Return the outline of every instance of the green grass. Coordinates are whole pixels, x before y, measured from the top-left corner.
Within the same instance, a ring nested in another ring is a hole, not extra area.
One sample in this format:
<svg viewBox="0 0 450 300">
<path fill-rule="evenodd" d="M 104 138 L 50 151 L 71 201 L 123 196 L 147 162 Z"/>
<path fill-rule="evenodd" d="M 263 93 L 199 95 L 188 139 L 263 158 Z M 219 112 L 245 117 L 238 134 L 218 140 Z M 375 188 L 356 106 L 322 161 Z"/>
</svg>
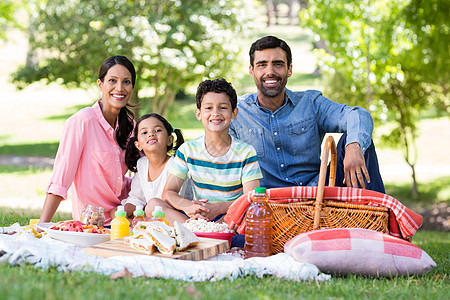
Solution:
<svg viewBox="0 0 450 300">
<path fill-rule="evenodd" d="M 41 142 L 43 143 L 21 144 L 14 144 L 4 145 L 0 146 L 0 155 L 7 155 L 28 156 L 35 156 L 50 157 L 52 158 L 56 156 L 57 150 L 60 142 Z"/>
<path fill-rule="evenodd" d="M 390 182 L 385 184 L 386 193 L 397 199 L 410 208 L 419 212 L 425 209 L 429 209 L 432 205 L 445 202 L 450 203 L 450 176 L 443 177 L 436 178 L 427 182 L 420 182 L 418 186 L 419 194 L 417 198 L 414 198 L 411 193 L 411 184 L 409 183 L 398 184 Z"/>
<path fill-rule="evenodd" d="M 193 299 L 339 299 L 445 299 L 450 291 L 450 264 L 449 260 L 450 238 L 450 233 L 438 232 L 418 232 L 413 241 L 430 254 L 438 265 L 426 275 L 418 276 L 386 278 L 376 278 L 357 276 L 333 277 L 331 281 L 319 283 L 313 282 L 296 282 L 279 279 L 269 276 L 262 278 L 250 276 L 232 281 L 224 280 L 217 282 L 202 282 L 194 283 L 174 280 L 152 279 L 143 277 L 112 280 L 107 276 L 91 272 L 58 272 L 55 267 L 47 270 L 36 269 L 31 265 L 12 266 L 6 263 L 0 264 L 0 299 L 100 299 L 104 298 L 115 299 Z M 29 219 L 38 217 L 39 211 L 25 211 L 0 208 L 0 224 L 7 225 L 18 222 L 23 225 L 27 224 Z M 57 215 L 57 220 L 67 219 L 68 215 Z"/>
</svg>

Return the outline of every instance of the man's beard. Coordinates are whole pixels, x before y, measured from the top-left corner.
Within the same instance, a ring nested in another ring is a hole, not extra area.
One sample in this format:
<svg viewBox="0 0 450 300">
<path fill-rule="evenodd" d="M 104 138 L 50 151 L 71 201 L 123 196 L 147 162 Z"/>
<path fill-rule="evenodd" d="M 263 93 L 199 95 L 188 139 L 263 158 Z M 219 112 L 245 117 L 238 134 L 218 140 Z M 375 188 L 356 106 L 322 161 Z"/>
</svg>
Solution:
<svg viewBox="0 0 450 300">
<path fill-rule="evenodd" d="M 264 87 L 263 83 L 263 79 L 258 80 L 255 82 L 258 90 L 265 96 L 270 98 L 275 97 L 276 97 L 282 93 L 287 83 L 287 77 L 283 78 L 279 77 L 272 77 L 273 79 L 280 80 L 281 78 L 280 84 L 278 87 L 274 88 L 268 88 Z"/>
</svg>

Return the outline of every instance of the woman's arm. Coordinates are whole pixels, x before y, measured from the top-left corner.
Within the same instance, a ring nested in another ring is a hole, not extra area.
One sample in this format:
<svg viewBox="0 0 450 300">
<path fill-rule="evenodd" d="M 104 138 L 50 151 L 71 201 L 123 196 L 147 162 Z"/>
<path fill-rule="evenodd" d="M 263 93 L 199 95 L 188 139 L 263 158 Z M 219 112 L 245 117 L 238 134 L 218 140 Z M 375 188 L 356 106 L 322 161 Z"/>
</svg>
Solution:
<svg viewBox="0 0 450 300">
<path fill-rule="evenodd" d="M 40 222 L 51 222 L 52 219 L 56 211 L 60 204 L 60 203 L 63 199 L 63 197 L 53 194 L 47 194 L 41 214 L 40 218 Z"/>
</svg>

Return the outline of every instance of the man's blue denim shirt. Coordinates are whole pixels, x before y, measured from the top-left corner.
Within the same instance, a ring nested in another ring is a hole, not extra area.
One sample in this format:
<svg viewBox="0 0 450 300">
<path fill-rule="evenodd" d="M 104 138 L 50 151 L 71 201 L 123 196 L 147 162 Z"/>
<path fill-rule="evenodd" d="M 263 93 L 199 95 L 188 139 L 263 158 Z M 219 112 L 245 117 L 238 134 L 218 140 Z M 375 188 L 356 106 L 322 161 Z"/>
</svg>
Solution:
<svg viewBox="0 0 450 300">
<path fill-rule="evenodd" d="M 261 186 L 268 188 L 290 186 L 317 186 L 320 166 L 321 147 L 322 141 L 326 133 L 348 133 L 346 144 L 358 142 L 363 152 L 370 146 L 374 121 L 368 111 L 359 107 L 352 107 L 334 102 L 323 96 L 321 92 L 312 90 L 301 92 L 295 92 L 285 89 L 286 95 L 285 104 L 273 112 L 259 105 L 256 93 L 242 96 L 238 98 L 238 107 L 239 111 L 236 119 L 231 121 L 230 130 L 231 135 L 253 146 L 256 150 L 263 176 L 260 182 Z"/>
</svg>

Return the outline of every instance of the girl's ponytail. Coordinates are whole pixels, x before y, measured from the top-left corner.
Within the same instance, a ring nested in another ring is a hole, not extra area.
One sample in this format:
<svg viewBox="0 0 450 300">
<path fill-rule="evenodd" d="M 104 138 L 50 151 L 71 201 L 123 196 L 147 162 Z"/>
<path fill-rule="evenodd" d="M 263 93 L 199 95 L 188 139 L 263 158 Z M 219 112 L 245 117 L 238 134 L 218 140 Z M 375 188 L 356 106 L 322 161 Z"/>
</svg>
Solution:
<svg viewBox="0 0 450 300">
<path fill-rule="evenodd" d="M 135 145 L 136 140 L 138 139 L 134 136 L 129 139 L 129 140 L 127 144 L 125 156 L 125 162 L 129 170 L 133 172 L 137 172 L 137 162 L 141 156 L 141 152 L 139 151 Z"/>
<path fill-rule="evenodd" d="M 181 145 L 182 144 L 184 143 L 184 138 L 180 129 L 174 129 L 174 132 L 176 136 L 176 143 L 174 147 L 173 146 L 173 150 L 175 150 L 176 151 Z"/>
</svg>

